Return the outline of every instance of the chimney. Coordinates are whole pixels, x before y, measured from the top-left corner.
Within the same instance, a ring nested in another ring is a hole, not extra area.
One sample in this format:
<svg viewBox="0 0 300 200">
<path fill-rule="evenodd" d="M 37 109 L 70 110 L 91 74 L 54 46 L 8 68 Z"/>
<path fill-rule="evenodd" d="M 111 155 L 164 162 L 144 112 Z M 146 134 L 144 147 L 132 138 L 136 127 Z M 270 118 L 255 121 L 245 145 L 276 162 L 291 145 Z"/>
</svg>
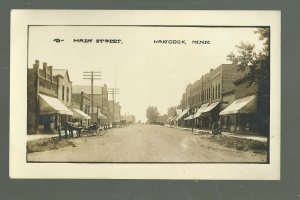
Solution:
<svg viewBox="0 0 300 200">
<path fill-rule="evenodd" d="M 33 64 L 33 68 L 36 74 L 39 74 L 39 60 L 35 60 L 35 63 Z"/>
<path fill-rule="evenodd" d="M 50 72 L 51 78 L 51 82 L 53 82 L 53 76 L 52 69 L 53 71 L 53 66 L 49 66 L 48 68 Z"/>
<path fill-rule="evenodd" d="M 45 61 L 43 64 L 43 71 L 45 74 L 45 78 L 47 81 L 47 63 Z"/>
<path fill-rule="evenodd" d="M 210 73 L 211 72 L 215 69 L 210 69 Z"/>
</svg>

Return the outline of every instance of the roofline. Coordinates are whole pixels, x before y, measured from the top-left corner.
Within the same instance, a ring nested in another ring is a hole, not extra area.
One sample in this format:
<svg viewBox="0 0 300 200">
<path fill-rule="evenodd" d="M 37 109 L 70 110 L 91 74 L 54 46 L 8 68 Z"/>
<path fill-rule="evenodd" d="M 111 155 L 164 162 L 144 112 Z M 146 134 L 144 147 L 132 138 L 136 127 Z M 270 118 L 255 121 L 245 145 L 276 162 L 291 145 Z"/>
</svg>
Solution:
<svg viewBox="0 0 300 200">
<path fill-rule="evenodd" d="M 249 81 L 250 76 L 248 72 L 246 75 L 241 78 L 234 81 L 233 83 L 236 85 L 242 84 L 243 83 L 247 81 L 248 79 Z"/>
</svg>

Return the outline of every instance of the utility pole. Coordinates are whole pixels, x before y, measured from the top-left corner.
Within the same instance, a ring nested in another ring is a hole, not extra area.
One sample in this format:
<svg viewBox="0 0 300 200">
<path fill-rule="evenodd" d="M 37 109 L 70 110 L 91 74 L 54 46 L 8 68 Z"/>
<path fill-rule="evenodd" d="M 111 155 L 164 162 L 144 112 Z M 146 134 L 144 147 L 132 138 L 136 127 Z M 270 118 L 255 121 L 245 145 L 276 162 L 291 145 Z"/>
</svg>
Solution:
<svg viewBox="0 0 300 200">
<path fill-rule="evenodd" d="M 115 121 L 115 108 L 114 110 L 115 105 L 116 95 L 119 94 L 120 94 L 119 88 L 109 88 L 108 90 L 108 94 L 112 94 L 113 108 L 113 121 Z"/>
<path fill-rule="evenodd" d="M 94 93 L 93 90 L 93 84 L 94 80 L 101 80 L 101 72 L 99 71 L 86 71 L 88 72 L 83 72 L 83 79 L 86 79 L 91 80 L 91 108 L 92 106 L 91 110 L 92 112 L 91 121 L 94 122 L 94 105 L 93 96 L 94 98 L 93 93 Z"/>
</svg>

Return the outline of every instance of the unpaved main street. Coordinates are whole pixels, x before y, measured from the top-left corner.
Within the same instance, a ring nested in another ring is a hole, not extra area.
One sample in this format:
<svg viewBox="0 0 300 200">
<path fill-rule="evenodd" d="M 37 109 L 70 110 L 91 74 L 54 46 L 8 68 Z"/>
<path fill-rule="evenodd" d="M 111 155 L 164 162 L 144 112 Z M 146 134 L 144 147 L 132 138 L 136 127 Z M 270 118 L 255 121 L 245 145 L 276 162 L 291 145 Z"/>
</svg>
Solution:
<svg viewBox="0 0 300 200">
<path fill-rule="evenodd" d="M 210 135 L 195 135 L 190 132 L 179 129 L 166 127 L 157 125 L 150 125 L 139 124 L 121 128 L 109 129 L 106 134 L 102 136 L 75 138 L 71 140 L 76 144 L 76 147 L 66 147 L 61 149 L 42 152 L 30 153 L 27 154 L 28 161 L 63 162 L 265 162 L 267 158 L 266 155 L 240 151 L 222 146 L 218 144 L 214 143 L 209 140 Z"/>
</svg>

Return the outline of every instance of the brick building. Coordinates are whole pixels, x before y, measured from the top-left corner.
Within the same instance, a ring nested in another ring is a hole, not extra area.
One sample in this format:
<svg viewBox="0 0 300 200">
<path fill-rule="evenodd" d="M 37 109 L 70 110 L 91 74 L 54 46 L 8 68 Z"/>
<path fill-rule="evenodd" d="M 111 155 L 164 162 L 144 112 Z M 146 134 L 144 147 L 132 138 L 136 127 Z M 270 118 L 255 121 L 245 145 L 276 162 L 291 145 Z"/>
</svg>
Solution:
<svg viewBox="0 0 300 200">
<path fill-rule="evenodd" d="M 35 134 L 41 132 L 47 132 L 58 131 L 62 126 L 64 122 L 68 121 L 73 113 L 67 106 L 69 102 L 62 103 L 59 99 L 59 88 L 61 88 L 63 82 L 60 80 L 64 77 L 53 72 L 53 67 L 46 64 L 48 63 L 43 63 L 43 69 L 38 68 L 40 64 L 38 60 L 36 60 L 32 68 L 28 68 L 27 79 L 27 128 L 28 134 Z"/>
<path fill-rule="evenodd" d="M 67 69 L 52 69 L 53 76 L 56 76 L 58 80 L 58 98 L 62 103 L 68 107 L 71 107 L 72 91 L 72 82 L 70 79 L 69 74 Z"/>
<path fill-rule="evenodd" d="M 259 123 L 257 109 L 257 103 L 258 85 L 256 84 L 249 85 L 249 81 L 246 75 L 238 80 L 234 81 L 235 87 L 233 90 L 224 95 L 224 99 L 226 102 L 227 107 L 219 113 L 221 117 L 222 123 L 222 130 L 227 131 L 239 133 L 243 133 L 247 132 L 248 133 L 252 132 L 253 133 L 258 131 L 258 125 Z"/>
<path fill-rule="evenodd" d="M 87 115 L 90 116 L 90 95 L 87 94 L 83 92 L 79 92 L 81 93 L 72 93 L 72 108 L 74 109 L 78 109 L 83 112 Z M 87 117 L 84 117 L 79 120 L 81 123 L 81 125 L 86 126 L 90 124 L 90 119 L 92 118 L 85 116 Z"/>
<path fill-rule="evenodd" d="M 108 119 L 109 123 L 115 124 L 120 122 L 121 118 L 121 107 L 119 103 L 120 102 L 115 102 L 111 100 L 108 101 L 109 105 L 109 110 Z"/>
<path fill-rule="evenodd" d="M 99 120 L 98 119 L 98 118 L 102 120 L 103 121 L 109 114 L 109 109 L 108 96 L 107 85 L 105 84 L 102 86 L 94 86 L 93 96 L 94 100 L 93 98 L 94 109 L 93 110 L 95 118 L 95 120 L 93 116 L 94 122 Z M 87 85 L 73 85 L 73 94 L 79 94 L 82 92 L 85 94 L 89 95 L 90 102 L 89 107 L 90 105 L 90 111 L 88 112 L 92 113 L 91 108 L 91 86 Z M 99 115 L 100 117 L 100 118 L 98 117 Z"/>
<path fill-rule="evenodd" d="M 223 95 L 231 91 L 235 88 L 234 81 L 239 79 L 244 76 L 245 72 L 238 71 L 238 66 L 230 64 L 223 64 L 215 69 L 211 69 L 210 72 L 204 75 L 198 80 L 192 84 L 189 84 L 186 88 L 186 90 L 181 100 L 181 107 L 185 108 L 181 114 L 177 119 L 177 121 L 181 121 L 184 123 L 177 123 L 186 126 L 193 126 L 201 128 L 212 128 L 216 124 L 219 119 L 219 112 L 229 105 L 223 101 Z"/>
<path fill-rule="evenodd" d="M 134 115 L 124 114 L 126 115 L 121 115 L 120 117 L 120 121 L 124 124 L 131 124 L 135 123 L 136 119 Z"/>
</svg>

